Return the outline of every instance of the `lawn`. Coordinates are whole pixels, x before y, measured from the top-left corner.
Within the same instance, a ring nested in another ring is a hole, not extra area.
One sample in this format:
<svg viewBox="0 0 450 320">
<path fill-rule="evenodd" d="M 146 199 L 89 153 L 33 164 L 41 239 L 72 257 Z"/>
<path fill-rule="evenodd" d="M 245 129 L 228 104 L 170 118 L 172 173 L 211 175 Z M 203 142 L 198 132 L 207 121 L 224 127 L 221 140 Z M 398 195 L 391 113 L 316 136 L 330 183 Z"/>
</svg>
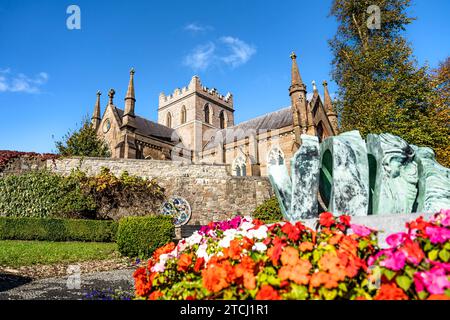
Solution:
<svg viewBox="0 0 450 320">
<path fill-rule="evenodd" d="M 101 260 L 113 258 L 118 249 L 115 243 L 78 242 L 58 242 L 36 241 L 26 241 L 6 240 L 0 242 L 0 266 L 15 267 L 27 266 L 40 264 L 45 265 L 60 263 L 66 263 L 79 262 L 91 260 Z"/>
</svg>

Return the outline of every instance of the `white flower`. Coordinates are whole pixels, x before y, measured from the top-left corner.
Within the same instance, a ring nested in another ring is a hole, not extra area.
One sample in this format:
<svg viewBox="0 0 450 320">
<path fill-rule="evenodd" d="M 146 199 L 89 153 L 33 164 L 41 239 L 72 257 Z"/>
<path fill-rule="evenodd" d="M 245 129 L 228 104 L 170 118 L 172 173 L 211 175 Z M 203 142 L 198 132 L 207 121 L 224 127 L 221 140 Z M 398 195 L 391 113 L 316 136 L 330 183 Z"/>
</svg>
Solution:
<svg viewBox="0 0 450 320">
<path fill-rule="evenodd" d="M 254 227 L 254 224 L 250 222 L 245 221 L 245 222 L 242 223 L 240 227 L 240 229 L 246 231 Z"/>
<path fill-rule="evenodd" d="M 157 272 L 161 273 L 165 271 L 165 264 L 160 262 L 158 262 L 158 263 L 154 265 L 151 269 L 152 272 Z"/>
<path fill-rule="evenodd" d="M 188 238 L 186 238 L 186 242 L 187 242 L 189 246 L 192 246 L 196 244 L 200 244 L 201 241 L 203 237 L 197 232 L 196 232 Z"/>
<path fill-rule="evenodd" d="M 228 248 L 230 246 L 230 242 L 234 239 L 234 236 L 225 236 L 225 237 L 221 239 L 218 243 L 219 246 L 223 248 Z"/>
<path fill-rule="evenodd" d="M 196 252 L 197 257 L 200 258 L 204 258 L 206 262 L 209 260 L 209 256 L 206 250 L 207 248 L 207 244 L 205 243 L 199 246 Z"/>
<path fill-rule="evenodd" d="M 250 238 L 255 238 L 259 240 L 261 240 L 267 238 L 267 233 L 268 229 L 267 226 L 263 225 L 256 229 L 250 230 L 247 232 L 247 236 Z"/>
<path fill-rule="evenodd" d="M 265 252 L 267 250 L 267 246 L 265 244 L 261 242 L 258 242 L 253 245 L 252 250 L 260 252 Z"/>
</svg>

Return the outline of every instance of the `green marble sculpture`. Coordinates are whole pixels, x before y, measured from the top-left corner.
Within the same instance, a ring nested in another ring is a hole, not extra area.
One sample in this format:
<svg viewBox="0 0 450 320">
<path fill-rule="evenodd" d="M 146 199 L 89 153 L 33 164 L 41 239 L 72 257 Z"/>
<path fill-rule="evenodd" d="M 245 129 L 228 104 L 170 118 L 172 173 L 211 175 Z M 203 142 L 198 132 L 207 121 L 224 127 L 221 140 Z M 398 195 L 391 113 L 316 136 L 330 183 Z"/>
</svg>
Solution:
<svg viewBox="0 0 450 320">
<path fill-rule="evenodd" d="M 336 215 L 347 214 L 356 216 L 401 214 L 414 212 L 427 213 L 450 208 L 450 169 L 444 167 L 436 162 L 434 152 L 429 148 L 419 147 L 409 144 L 398 136 L 386 133 L 378 135 L 369 133 L 366 143 L 361 137 L 358 131 L 351 131 L 325 139 L 319 146 L 317 137 L 301 135 L 302 145 L 291 160 L 292 180 L 285 165 L 270 165 L 268 171 L 270 180 L 280 204 L 281 210 L 286 220 L 293 222 L 318 216 L 317 196 L 318 190 L 329 211 Z"/>
<path fill-rule="evenodd" d="M 418 176 L 416 163 L 413 161 L 415 153 L 412 147 L 405 141 L 399 137 L 391 134 L 384 133 L 379 135 L 371 134 L 367 135 L 367 148 L 370 171 L 370 184 L 371 194 L 369 210 L 369 214 L 379 215 L 382 214 L 402 214 L 412 212 L 417 193 L 417 188 Z"/>
<path fill-rule="evenodd" d="M 415 152 L 414 162 L 417 163 L 419 180 L 418 187 L 418 194 L 416 202 L 416 212 L 436 212 L 442 209 L 450 209 L 450 169 L 444 167 L 436 162 L 434 153 L 432 149 L 424 147 L 418 147 L 413 145 Z"/>
</svg>

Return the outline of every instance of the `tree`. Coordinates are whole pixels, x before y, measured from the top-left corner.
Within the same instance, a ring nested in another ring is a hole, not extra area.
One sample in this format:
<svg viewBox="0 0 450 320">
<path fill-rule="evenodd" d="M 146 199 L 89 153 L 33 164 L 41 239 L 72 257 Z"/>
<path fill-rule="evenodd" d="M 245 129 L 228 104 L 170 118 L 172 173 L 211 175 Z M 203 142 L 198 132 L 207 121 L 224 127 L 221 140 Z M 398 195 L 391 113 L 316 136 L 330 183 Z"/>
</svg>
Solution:
<svg viewBox="0 0 450 320">
<path fill-rule="evenodd" d="M 56 141 L 56 146 L 60 155 L 64 156 L 75 156 L 98 157 L 110 157 L 110 152 L 108 146 L 104 141 L 97 136 L 96 132 L 87 116 L 83 120 L 81 128 L 74 132 L 70 131 L 64 136 L 62 141 Z"/>
<path fill-rule="evenodd" d="M 433 87 L 435 88 L 436 94 L 434 103 L 437 107 L 437 115 L 441 118 L 443 123 L 448 123 L 443 127 L 447 129 L 447 138 L 440 146 L 436 147 L 436 152 L 438 160 L 445 166 L 450 167 L 450 143 L 448 137 L 450 137 L 450 67 L 450 57 L 448 57 L 442 62 L 441 62 L 437 68 L 433 70 L 431 74 Z"/>
<path fill-rule="evenodd" d="M 340 122 L 342 131 L 358 129 L 364 137 L 369 133 L 389 132 L 397 135 L 409 142 L 421 146 L 428 146 L 440 153 L 442 148 L 449 145 L 448 118 L 441 117 L 439 105 L 435 104 L 436 94 L 427 67 L 419 67 L 412 53 L 412 49 L 402 35 L 406 27 L 414 20 L 406 15 L 406 10 L 410 4 L 410 0 L 334 0 L 330 14 L 338 20 L 338 31 L 329 43 L 334 54 L 332 75 L 339 87 L 338 93 Z M 368 23 L 371 13 L 366 13 L 371 5 L 376 5 L 381 11 L 381 29 L 369 28 Z M 438 154 L 438 158 L 442 160 L 442 154 Z"/>
</svg>

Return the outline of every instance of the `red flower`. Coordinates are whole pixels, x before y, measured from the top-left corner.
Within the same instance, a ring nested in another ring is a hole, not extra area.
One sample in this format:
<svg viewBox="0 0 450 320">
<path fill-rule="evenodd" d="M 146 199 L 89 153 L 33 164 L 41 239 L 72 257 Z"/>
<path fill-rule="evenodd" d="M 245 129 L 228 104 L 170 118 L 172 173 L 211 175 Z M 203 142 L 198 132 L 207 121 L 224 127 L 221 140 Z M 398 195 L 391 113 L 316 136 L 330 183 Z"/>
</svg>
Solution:
<svg viewBox="0 0 450 320">
<path fill-rule="evenodd" d="M 180 271 L 186 272 L 191 264 L 192 262 L 192 255 L 190 254 L 183 253 L 179 258 L 177 265 L 177 270 Z"/>
<path fill-rule="evenodd" d="M 347 215 L 342 215 L 340 216 L 339 217 L 339 221 L 343 224 L 348 227 L 350 227 L 351 223 L 350 224 L 351 218 L 351 217 Z"/>
<path fill-rule="evenodd" d="M 320 215 L 319 222 L 320 225 L 326 227 L 331 227 L 334 223 L 334 218 L 332 213 L 329 212 L 325 212 Z"/>
<path fill-rule="evenodd" d="M 160 256 L 163 254 L 165 254 L 169 253 L 175 249 L 175 243 L 171 242 L 159 248 L 153 253 L 153 259 L 156 261 L 158 261 Z"/>
<path fill-rule="evenodd" d="M 405 254 L 406 258 L 407 261 L 416 265 L 417 265 L 424 259 L 425 255 L 421 248 L 420 247 L 417 243 L 410 239 L 406 239 L 399 249 L 401 251 Z"/>
<path fill-rule="evenodd" d="M 271 286 L 269 285 L 263 285 L 256 296 L 256 300 L 280 300 L 281 298 L 277 291 Z"/>
<path fill-rule="evenodd" d="M 197 257 L 194 267 L 194 272 L 198 272 L 204 267 L 205 259 L 202 257 L 198 258 Z"/>
<path fill-rule="evenodd" d="M 272 260 L 273 265 L 276 266 L 278 265 L 278 261 L 281 255 L 283 246 L 283 240 L 278 237 L 275 237 L 273 241 L 273 244 L 274 246 L 268 249 L 267 253 L 268 257 Z"/>
<path fill-rule="evenodd" d="M 288 222 L 284 224 L 281 230 L 286 234 L 287 234 L 289 239 L 292 241 L 297 241 L 299 238 L 300 234 L 300 230 L 295 226 Z"/>
<path fill-rule="evenodd" d="M 382 284 L 377 294 L 374 299 L 375 300 L 407 300 L 409 299 L 401 288 L 400 288 L 394 283 L 390 284 Z"/>
</svg>

